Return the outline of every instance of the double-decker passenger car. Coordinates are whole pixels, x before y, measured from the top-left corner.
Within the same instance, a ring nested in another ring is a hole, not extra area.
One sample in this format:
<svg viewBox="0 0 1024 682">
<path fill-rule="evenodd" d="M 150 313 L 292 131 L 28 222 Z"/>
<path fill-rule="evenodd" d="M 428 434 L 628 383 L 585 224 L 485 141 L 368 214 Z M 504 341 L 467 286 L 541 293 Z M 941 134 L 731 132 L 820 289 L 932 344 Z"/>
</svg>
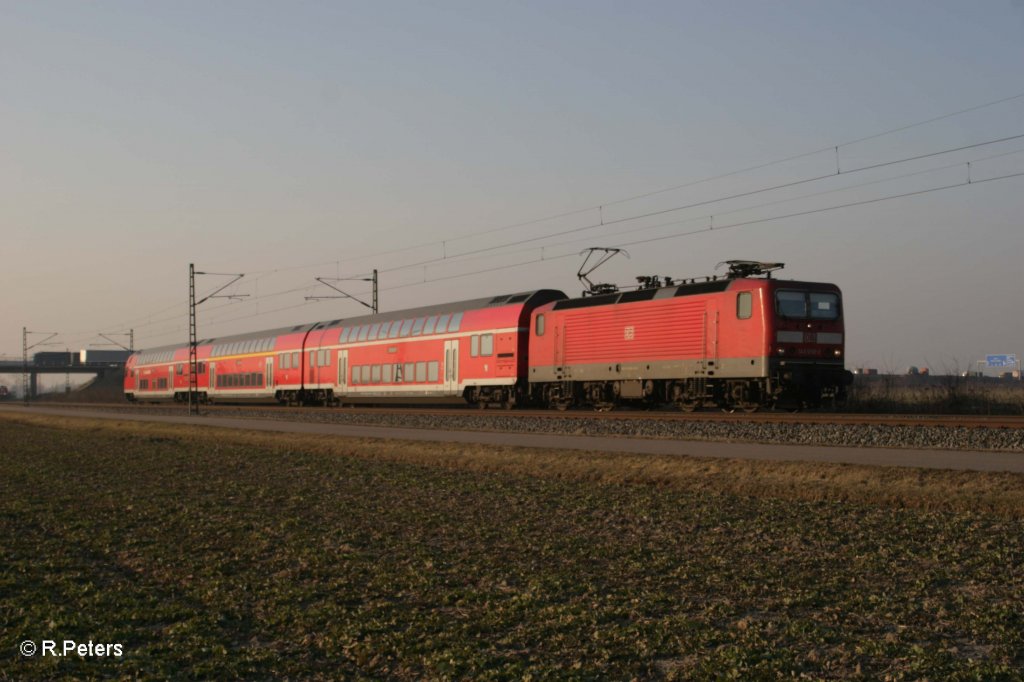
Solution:
<svg viewBox="0 0 1024 682">
<path fill-rule="evenodd" d="M 202 341 L 197 346 L 197 387 L 199 400 L 307 402 L 331 403 L 350 402 L 465 400 L 477 404 L 499 403 L 510 407 L 525 396 L 529 319 L 535 307 L 566 296 L 560 291 L 540 290 L 352 318 Z M 126 366 L 125 392 L 130 400 L 186 400 L 189 388 L 188 346 L 173 346 L 136 353 Z"/>
</svg>

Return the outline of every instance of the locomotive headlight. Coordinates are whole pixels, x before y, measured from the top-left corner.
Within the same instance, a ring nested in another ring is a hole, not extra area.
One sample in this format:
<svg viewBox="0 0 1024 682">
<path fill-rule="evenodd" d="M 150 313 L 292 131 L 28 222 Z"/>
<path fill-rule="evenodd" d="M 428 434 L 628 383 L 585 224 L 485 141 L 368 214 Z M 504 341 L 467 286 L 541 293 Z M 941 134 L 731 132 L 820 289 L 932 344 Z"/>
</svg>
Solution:
<svg viewBox="0 0 1024 682">
<path fill-rule="evenodd" d="M 785 355 L 786 351 L 787 350 L 783 347 L 779 347 L 776 352 L 780 355 Z"/>
<path fill-rule="evenodd" d="M 842 355 L 842 350 L 841 348 L 837 348 L 833 350 L 833 353 L 835 357 L 841 357 Z"/>
</svg>

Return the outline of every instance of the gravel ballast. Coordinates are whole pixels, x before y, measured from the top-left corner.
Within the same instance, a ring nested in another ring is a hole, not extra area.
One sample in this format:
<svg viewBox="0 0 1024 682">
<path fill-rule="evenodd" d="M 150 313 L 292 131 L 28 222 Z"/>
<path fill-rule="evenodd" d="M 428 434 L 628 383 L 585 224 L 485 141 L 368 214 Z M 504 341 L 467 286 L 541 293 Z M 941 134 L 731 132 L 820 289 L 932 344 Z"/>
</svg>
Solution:
<svg viewBox="0 0 1024 682">
<path fill-rule="evenodd" d="M 252 407 L 221 407 L 215 412 L 218 416 L 406 428 L 533 433 L 614 437 L 784 444 L 959 450 L 1024 451 L 1024 429 L 989 427 L 955 427 L 931 425 L 835 424 L 727 420 L 681 420 L 661 419 L 515 416 L 503 411 L 461 414 L 390 412 L 382 408 L 380 412 Z M 181 407 L 156 408 L 146 407 L 146 413 L 182 415 Z M 141 407 L 125 406 L 107 410 L 140 413 Z"/>
</svg>

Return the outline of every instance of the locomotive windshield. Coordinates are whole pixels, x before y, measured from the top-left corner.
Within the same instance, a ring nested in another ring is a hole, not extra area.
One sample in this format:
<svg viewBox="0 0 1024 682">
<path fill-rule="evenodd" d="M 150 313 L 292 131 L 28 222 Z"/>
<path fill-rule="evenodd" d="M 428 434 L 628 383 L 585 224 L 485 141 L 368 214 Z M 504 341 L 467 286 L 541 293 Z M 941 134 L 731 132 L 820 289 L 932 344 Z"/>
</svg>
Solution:
<svg viewBox="0 0 1024 682">
<path fill-rule="evenodd" d="M 839 298 L 837 294 L 828 292 L 812 292 L 789 290 L 778 290 L 776 294 L 776 310 L 780 317 L 795 319 L 837 320 L 839 316 Z"/>
</svg>

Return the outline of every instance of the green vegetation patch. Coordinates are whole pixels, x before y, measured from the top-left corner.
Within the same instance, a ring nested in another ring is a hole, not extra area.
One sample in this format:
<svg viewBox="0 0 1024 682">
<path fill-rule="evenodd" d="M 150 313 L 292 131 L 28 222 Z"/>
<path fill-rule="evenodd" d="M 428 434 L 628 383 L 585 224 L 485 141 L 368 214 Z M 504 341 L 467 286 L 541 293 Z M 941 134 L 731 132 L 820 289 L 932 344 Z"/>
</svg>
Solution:
<svg viewBox="0 0 1024 682">
<path fill-rule="evenodd" d="M 1024 679 L 1024 538 L 1018 518 L 992 512 L 917 510 L 890 503 L 800 498 L 782 488 L 739 494 L 722 487 L 654 483 L 627 476 L 611 482 L 557 473 L 473 469 L 428 462 L 431 448 L 443 449 L 442 463 L 458 457 L 452 446 L 415 445 L 423 462 L 365 456 L 366 443 L 336 441 L 332 452 L 283 437 L 258 445 L 224 431 L 176 428 L 67 428 L 0 420 L 0 679 L 207 678 L 589 679 L 602 678 L 755 679 L 802 676 L 839 679 Z M 122 657 L 22 657 L 19 642 L 48 640 L 123 644 Z"/>
</svg>

